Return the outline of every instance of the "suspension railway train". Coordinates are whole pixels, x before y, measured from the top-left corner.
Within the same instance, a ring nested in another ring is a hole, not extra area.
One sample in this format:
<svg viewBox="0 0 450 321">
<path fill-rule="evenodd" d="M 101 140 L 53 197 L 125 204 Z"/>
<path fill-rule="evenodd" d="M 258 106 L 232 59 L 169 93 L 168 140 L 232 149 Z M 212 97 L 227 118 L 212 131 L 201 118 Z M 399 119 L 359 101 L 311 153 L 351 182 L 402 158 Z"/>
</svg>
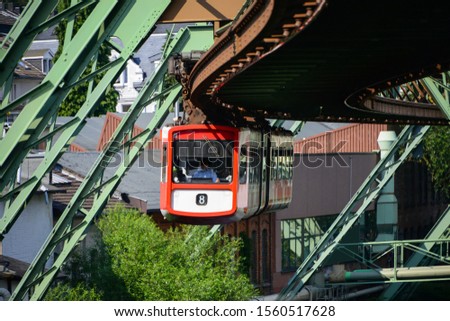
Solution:
<svg viewBox="0 0 450 321">
<path fill-rule="evenodd" d="M 238 128 L 205 124 L 199 125 L 183 125 L 171 127 L 165 127 L 161 130 L 162 150 L 162 164 L 160 190 L 160 208 L 162 213 L 168 220 L 191 224 L 222 224 L 238 221 L 265 212 L 279 210 L 287 207 L 292 199 L 293 153 L 293 137 L 291 131 L 281 130 L 265 131 L 247 128 Z M 198 175 L 200 170 L 205 175 Z"/>
</svg>

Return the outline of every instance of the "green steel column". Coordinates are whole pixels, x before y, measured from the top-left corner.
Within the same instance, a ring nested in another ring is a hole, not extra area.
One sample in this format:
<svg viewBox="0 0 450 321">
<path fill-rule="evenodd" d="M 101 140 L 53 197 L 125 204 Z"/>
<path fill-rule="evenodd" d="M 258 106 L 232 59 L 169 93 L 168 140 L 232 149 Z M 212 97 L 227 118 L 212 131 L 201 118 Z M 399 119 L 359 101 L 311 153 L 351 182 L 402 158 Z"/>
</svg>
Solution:
<svg viewBox="0 0 450 321">
<path fill-rule="evenodd" d="M 429 129 L 429 126 L 406 126 L 399 136 L 397 141 L 391 148 L 387 156 L 379 162 L 365 181 L 324 235 L 319 243 L 316 247 L 304 261 L 286 287 L 279 293 L 278 300 L 292 300 L 308 282 L 314 273 L 320 269 L 329 255 L 333 253 L 342 239 L 365 210 L 370 203 L 378 196 L 380 191 L 389 181 L 397 169 L 422 140 L 424 136 Z M 398 152 L 402 153 L 395 162 L 391 163 L 391 161 Z M 359 208 L 354 208 L 362 199 L 363 201 Z"/>
</svg>

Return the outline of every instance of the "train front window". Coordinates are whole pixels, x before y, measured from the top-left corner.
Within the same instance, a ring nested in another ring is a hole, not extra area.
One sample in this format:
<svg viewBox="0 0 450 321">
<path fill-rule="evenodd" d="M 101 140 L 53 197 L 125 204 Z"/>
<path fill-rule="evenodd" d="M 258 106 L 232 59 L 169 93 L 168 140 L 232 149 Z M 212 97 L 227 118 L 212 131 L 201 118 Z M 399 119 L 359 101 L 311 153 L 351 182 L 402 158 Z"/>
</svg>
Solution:
<svg viewBox="0 0 450 321">
<path fill-rule="evenodd" d="M 232 175 L 233 141 L 205 140 L 174 140 L 173 147 L 172 181 L 175 183 L 200 183 L 204 184 L 223 183 L 230 183 L 233 179 Z"/>
</svg>

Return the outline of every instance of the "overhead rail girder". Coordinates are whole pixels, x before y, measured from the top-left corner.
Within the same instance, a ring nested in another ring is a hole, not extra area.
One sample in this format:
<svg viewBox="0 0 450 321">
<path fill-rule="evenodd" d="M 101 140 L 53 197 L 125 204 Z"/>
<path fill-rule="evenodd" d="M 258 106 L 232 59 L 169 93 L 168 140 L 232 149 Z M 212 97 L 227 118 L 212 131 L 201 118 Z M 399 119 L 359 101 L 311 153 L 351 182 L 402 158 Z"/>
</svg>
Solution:
<svg viewBox="0 0 450 321">
<path fill-rule="evenodd" d="M 102 100 L 105 92 L 121 74 L 129 59 L 141 43 L 147 36 L 163 11 L 168 5 L 170 1 L 153 1 L 155 4 L 153 10 L 149 12 L 150 1 L 141 0 L 132 2 L 132 5 L 121 6 L 121 13 L 111 13 L 113 1 L 104 1 L 111 4 L 101 8 L 97 6 L 86 22 L 90 26 L 95 22 L 95 26 L 101 27 L 100 21 L 111 18 L 111 21 L 95 47 L 99 48 L 101 43 L 114 35 L 123 41 L 119 58 L 112 62 L 100 81 L 88 96 L 85 102 L 71 122 L 67 124 L 63 130 L 55 129 L 47 135 L 51 136 L 60 131 L 60 136 L 45 156 L 44 160 L 35 171 L 27 182 L 3 195 L 0 200 L 8 200 L 9 206 L 5 208 L 4 214 L 0 221 L 0 237 L 7 233 L 25 205 L 39 185 L 41 180 L 66 150 L 72 141 L 84 126 L 85 120 Z M 4 190 L 8 183 L 14 180 L 17 168 L 33 146 L 43 139 L 39 136 L 50 120 L 57 112 L 57 106 L 68 91 L 53 85 L 48 85 L 53 94 L 38 96 L 27 105 L 0 144 L 0 148 L 6 152 L 1 154 L 2 160 L 0 171 L 0 190 Z M 64 50 L 68 57 L 75 45 L 82 43 L 91 43 L 96 37 L 97 32 L 87 32 L 85 36 L 90 39 L 83 39 L 84 25 Z M 61 82 L 66 81 L 56 73 L 50 74 L 53 70 L 64 69 L 64 64 L 70 61 L 76 64 L 78 59 L 67 60 L 61 57 L 49 73 L 50 79 L 44 80 L 44 84 L 50 84 L 53 77 L 59 78 Z M 40 109 L 41 113 L 37 115 L 33 108 Z M 86 59 L 82 61 L 87 65 L 90 60 Z M 77 65 L 72 68 L 82 69 Z M 67 84 L 59 83 L 61 85 L 70 86 Z M 103 9 L 98 13 L 97 9 Z M 71 69 L 70 65 L 65 67 Z M 94 56 L 95 52 L 90 51 Z M 63 95 L 59 92 L 63 90 Z"/>
<path fill-rule="evenodd" d="M 406 126 L 400 134 L 396 142 L 392 146 L 385 158 L 379 161 L 368 177 L 330 227 L 315 248 L 303 262 L 285 288 L 280 293 L 277 300 L 294 300 L 296 296 L 303 288 L 315 273 L 323 267 L 326 260 L 336 249 L 338 245 L 356 221 L 359 219 L 366 209 L 376 198 L 385 185 L 390 181 L 396 170 L 408 156 L 420 143 L 430 126 Z M 396 161 L 392 161 L 397 153 L 400 153 Z"/>
<path fill-rule="evenodd" d="M 163 79 L 167 68 L 168 56 L 166 56 L 152 78 L 144 85 L 138 97 L 122 120 L 109 142 L 102 152 L 61 216 L 48 238 L 13 294 L 11 300 L 23 300 L 28 292 L 32 293 L 31 300 L 37 300 L 42 299 L 46 291 L 63 264 L 75 247 L 84 237 L 88 228 L 96 216 L 102 212 L 107 202 L 119 184 L 124 175 L 137 158 L 146 144 L 156 133 L 168 114 L 169 109 L 178 98 L 181 92 L 181 86 L 177 85 L 162 93 L 157 93 L 160 83 Z M 213 31 L 211 26 L 194 26 L 179 32 L 172 41 L 167 50 L 168 55 L 174 52 L 178 52 L 194 50 L 207 50 L 213 41 Z M 131 138 L 122 147 L 122 142 L 132 134 L 135 122 L 146 105 L 157 99 L 164 99 L 152 120 L 142 134 Z M 113 175 L 104 181 L 104 170 L 121 148 L 123 148 L 124 160 Z M 44 272 L 45 265 L 57 246 L 62 246 L 62 250 L 50 269 Z M 84 201 L 91 195 L 95 195 L 94 202 L 90 210 L 82 209 Z M 73 219 L 79 210 L 86 216 L 80 224 L 73 226 Z M 144 12 L 144 8 L 139 8 Z"/>
</svg>

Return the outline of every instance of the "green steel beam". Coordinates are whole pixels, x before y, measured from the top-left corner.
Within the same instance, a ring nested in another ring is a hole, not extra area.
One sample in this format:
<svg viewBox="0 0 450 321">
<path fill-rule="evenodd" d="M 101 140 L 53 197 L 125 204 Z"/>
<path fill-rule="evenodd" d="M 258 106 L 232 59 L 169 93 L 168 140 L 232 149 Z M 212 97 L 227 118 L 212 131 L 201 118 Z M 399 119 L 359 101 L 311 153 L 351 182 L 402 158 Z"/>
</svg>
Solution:
<svg viewBox="0 0 450 321">
<path fill-rule="evenodd" d="M 148 102 L 157 98 L 154 93 L 158 87 L 158 83 L 162 81 L 167 67 L 168 57 L 166 57 L 153 77 L 142 89 L 138 97 L 129 111 L 122 120 L 110 141 L 96 162 L 53 229 L 51 234 L 38 254 L 11 298 L 11 300 L 22 300 L 33 288 L 31 300 L 38 300 L 42 298 L 59 269 L 76 246 L 85 235 L 88 228 L 96 216 L 101 213 L 110 197 L 129 167 L 137 158 L 148 140 L 154 136 L 167 115 L 169 108 L 178 97 L 182 88 L 178 85 L 170 91 L 162 106 L 144 131 L 145 135 L 138 135 L 134 145 L 129 147 L 129 151 L 126 156 L 127 162 L 122 162 L 113 177 L 106 182 L 101 184 L 104 168 L 108 165 L 124 138 L 132 131 L 135 122 L 145 106 L 143 102 Z M 175 39 L 171 42 L 168 53 L 196 50 L 206 50 L 213 42 L 213 31 L 211 26 L 198 26 L 180 31 Z M 49 271 L 43 274 L 43 271 L 46 263 L 61 240 L 64 240 L 63 249 Z M 81 209 L 85 198 L 94 193 L 98 194 L 90 211 Z M 80 209 L 86 216 L 82 223 L 82 227 L 72 227 L 73 218 Z"/>
<path fill-rule="evenodd" d="M 297 294 L 307 283 L 315 272 L 317 272 L 323 265 L 328 257 L 336 250 L 337 246 L 353 225 L 360 217 L 371 202 L 375 200 L 379 193 L 392 177 L 397 169 L 408 156 L 419 144 L 428 130 L 430 126 L 406 126 L 393 145 L 384 159 L 380 160 L 371 173 L 330 227 L 316 247 L 304 261 L 286 287 L 279 293 L 278 300 L 293 300 Z M 401 153 L 396 162 L 391 161 L 397 153 Z M 360 200 L 364 199 L 361 204 L 356 208 Z"/>
<path fill-rule="evenodd" d="M 290 130 L 294 135 L 294 136 L 298 134 L 301 130 L 302 129 L 305 122 L 303 121 L 295 121 L 292 125 L 290 129 Z M 279 119 L 275 119 L 270 121 L 270 126 L 275 127 L 282 127 L 285 122 L 285 120 Z"/>
<path fill-rule="evenodd" d="M 421 80 L 422 83 L 431 95 L 434 101 L 440 108 L 449 120 L 450 118 L 450 111 L 449 92 L 450 90 L 445 82 L 444 84 L 445 78 L 445 74 L 443 74 L 443 82 L 439 81 L 430 77 L 425 78 Z"/>
<path fill-rule="evenodd" d="M 22 96 L 13 101 L 1 106 L 0 113 L 0 117 L 4 117 L 5 116 L 12 110 L 20 105 L 24 104 L 28 101 L 29 101 L 33 100 L 37 98 L 41 95 L 46 93 L 47 92 L 52 89 L 51 83 L 49 82 L 44 82 L 35 87 Z"/>
<path fill-rule="evenodd" d="M 117 24 L 124 18 L 113 9 L 121 9 L 127 13 L 127 6 L 123 5 L 119 6 L 115 0 L 106 0 L 98 3 L 77 34 L 69 44 L 67 49 L 49 72 L 43 82 L 52 87 L 51 89 L 40 95 L 26 105 L 0 144 L 0 148 L 3 152 L 0 156 L 0 178 L 9 177 L 14 174 L 16 167 L 25 157 L 28 152 L 24 147 L 29 145 L 38 138 L 47 126 L 52 116 L 58 109 L 60 104 L 67 94 L 69 90 L 60 88 L 77 81 L 96 53 L 105 39 L 110 37 L 116 29 Z M 109 22 L 106 31 L 99 36 L 99 31 L 107 20 Z M 0 192 L 4 187 L 0 180 Z"/>
<path fill-rule="evenodd" d="M 450 205 L 444 212 L 425 238 L 425 242 L 420 246 L 420 252 L 415 252 L 406 263 L 404 267 L 410 267 L 425 266 L 432 260 L 429 256 L 425 255 L 428 252 L 432 252 L 432 250 L 439 241 L 445 240 L 450 241 Z M 396 299 L 400 295 L 404 293 L 411 294 L 414 292 L 413 288 L 415 284 L 394 284 L 388 287 L 380 296 L 380 300 L 391 300 Z"/>
<path fill-rule="evenodd" d="M 285 120 L 279 119 L 275 119 L 270 122 L 270 126 L 275 127 L 280 127 L 284 124 Z"/>
<path fill-rule="evenodd" d="M 122 15 L 114 31 L 114 35 L 120 35 L 123 40 L 124 46 L 122 50 L 121 55 L 113 67 L 109 69 L 78 112 L 73 121 L 66 125 L 64 130 L 58 139 L 46 155 L 44 160 L 35 171 L 31 178 L 33 182 L 20 190 L 20 192 L 5 210 L 3 217 L 0 220 L 0 238 L 6 233 L 16 220 L 25 205 L 39 185 L 41 180 L 44 176 L 53 166 L 56 162 L 67 149 L 71 142 L 83 127 L 85 123 L 84 121 L 100 102 L 104 93 L 107 89 L 117 78 L 125 67 L 128 60 L 141 42 L 142 38 L 146 36 L 156 22 L 160 15 L 168 5 L 168 1 L 164 4 L 159 1 L 153 12 L 148 12 L 149 1 L 140 0 L 133 2 L 133 6 L 128 8 Z M 39 141 L 37 138 L 33 143 Z M 11 175 L 16 174 L 13 171 Z"/>
<path fill-rule="evenodd" d="M 450 265 L 450 256 L 449 252 L 450 240 L 448 237 L 450 231 L 448 227 L 450 217 L 444 218 L 445 223 L 442 222 L 442 218 L 449 213 L 444 213 L 441 219 L 441 223 L 437 223 L 432 233 L 428 234 L 427 238 L 423 240 L 399 240 L 375 242 L 352 243 L 338 244 L 336 249 L 345 254 L 350 258 L 355 259 L 369 268 L 364 271 L 370 271 L 391 270 L 395 273 L 388 282 L 404 282 L 407 280 L 412 281 L 416 279 L 406 279 L 400 280 L 395 277 L 397 269 L 412 268 L 422 266 L 431 261 L 441 264 L 441 266 Z M 389 256 L 392 256 L 391 265 L 383 268 L 375 263 Z M 377 250 L 380 246 L 387 249 L 381 253 L 374 253 L 373 249 Z M 344 282 L 344 280 L 338 276 L 334 281 Z M 405 265 L 406 255 L 410 258 Z M 433 280 L 431 279 L 422 279 L 425 281 Z M 352 281 L 356 281 L 354 280 L 345 280 L 345 282 Z M 380 280 L 384 283 L 386 283 L 386 280 Z M 352 271 L 346 273 L 352 273 Z"/>
<path fill-rule="evenodd" d="M 13 72 L 19 61 L 35 37 L 37 33 L 28 33 L 28 29 L 34 29 L 35 26 L 45 22 L 58 3 L 58 0 L 39 1 L 31 0 L 20 17 L 3 41 L 0 48 L 0 86 L 2 86 L 7 79 Z"/>
<path fill-rule="evenodd" d="M 3 88 L 3 100 L 0 109 L 5 106 L 9 104 L 10 97 L 10 93 L 12 88 L 13 79 L 13 75 L 10 75 L 10 76 L 6 81 Z M 0 126 L 1 124 L 0 133 L 0 140 L 3 139 L 5 130 L 4 126 L 6 125 L 5 123 L 6 119 L 6 115 L 2 115 L 0 111 Z"/>
<path fill-rule="evenodd" d="M 304 121 L 295 121 L 293 125 L 291 126 L 290 130 L 293 134 L 295 136 L 301 131 L 305 123 Z"/>
<path fill-rule="evenodd" d="M 0 48 L 0 86 L 2 86 L 6 80 L 14 71 L 15 67 L 26 51 L 37 34 L 52 25 L 58 23 L 61 19 L 66 18 L 74 14 L 81 9 L 99 0 L 84 0 L 72 6 L 60 14 L 48 20 L 50 15 L 54 10 L 59 0 L 30 0 L 23 12 L 9 33 L 4 39 Z"/>
</svg>

